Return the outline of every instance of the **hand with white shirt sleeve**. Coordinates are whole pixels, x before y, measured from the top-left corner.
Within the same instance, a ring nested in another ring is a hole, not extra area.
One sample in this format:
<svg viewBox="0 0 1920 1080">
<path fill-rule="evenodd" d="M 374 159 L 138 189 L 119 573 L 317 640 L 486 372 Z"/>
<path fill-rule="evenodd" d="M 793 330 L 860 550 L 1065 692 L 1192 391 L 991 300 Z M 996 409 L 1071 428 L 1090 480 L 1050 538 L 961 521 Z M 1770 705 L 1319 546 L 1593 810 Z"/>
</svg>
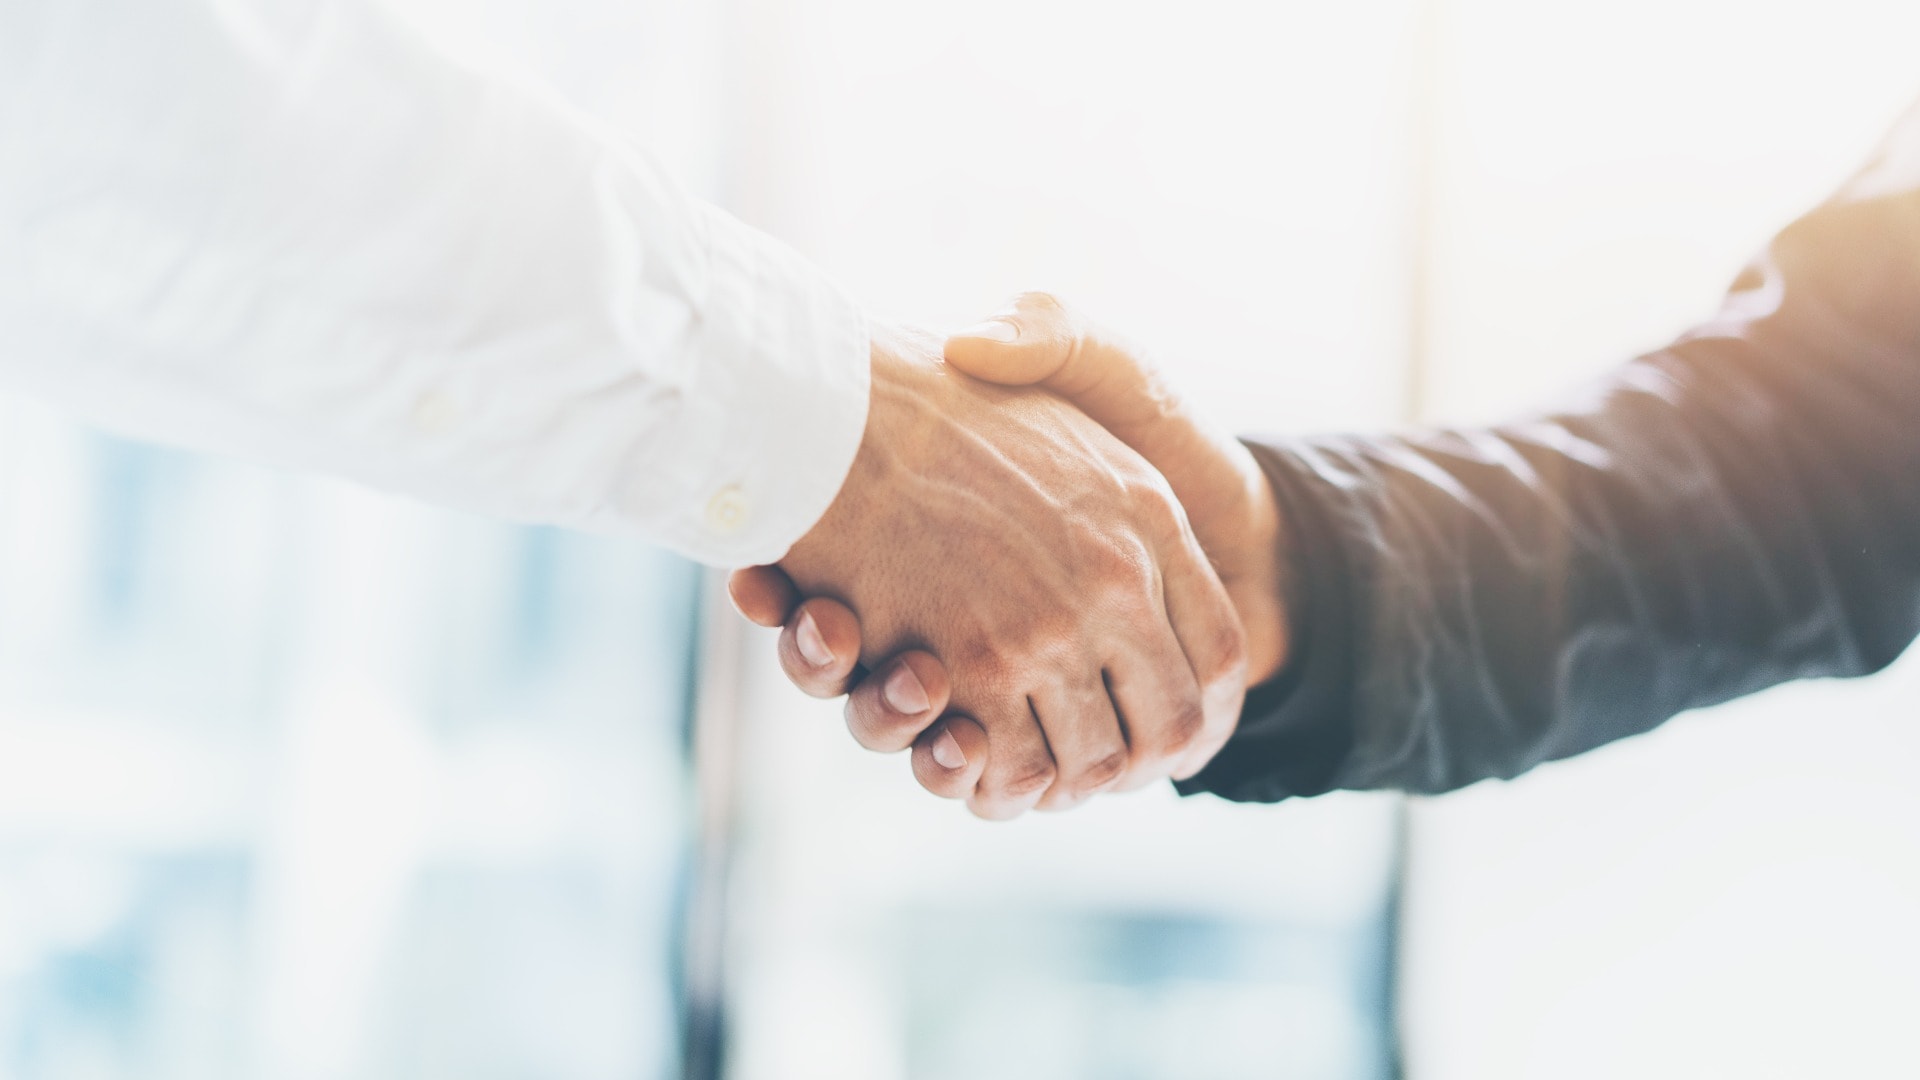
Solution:
<svg viewBox="0 0 1920 1080">
<path fill-rule="evenodd" d="M 372 0 L 15 0 L 0 8 L 0 380 L 125 434 L 355 478 L 375 486 L 495 516 L 644 537 L 714 566 L 777 562 L 803 588 L 857 605 L 873 649 L 934 648 L 960 672 L 949 688 L 931 676 L 920 692 L 973 715 L 994 754 L 981 753 L 976 809 L 993 817 L 1070 802 L 1104 786 L 1188 771 L 1189 758 L 1225 739 L 1239 700 L 1240 641 L 1221 591 L 1162 478 L 1106 432 L 1047 393 L 990 387 L 947 370 L 933 341 L 869 327 L 827 277 L 782 245 L 680 191 L 653 160 L 539 87 L 466 62 Z"/>
<path fill-rule="evenodd" d="M 1031 808 L 1062 809 L 1104 790 L 1192 774 L 1231 734 L 1244 686 L 1244 645 L 1232 605 L 1162 475 L 1107 431 L 1048 391 L 990 385 L 943 364 L 938 339 L 883 328 L 874 332 L 872 396 L 862 447 L 834 505 L 778 564 L 801 593 L 839 598 L 861 615 L 859 625 L 798 626 L 785 647 L 823 658 L 857 640 L 870 660 L 916 649 L 888 679 L 888 696 L 921 719 L 919 724 L 853 725 L 854 736 L 870 749 L 903 750 L 926 724 L 950 709 L 954 744 L 942 749 L 971 775 L 965 797 L 978 815 L 999 820 Z M 748 611 L 758 622 L 777 621 L 786 614 Z"/>
<path fill-rule="evenodd" d="M 783 245 L 684 192 L 644 150 L 531 81 L 462 59 L 378 0 L 8 0 L 0 19 L 0 388 L 32 394 L 127 435 L 351 477 L 376 487 L 494 516 L 645 538 L 715 566 L 776 560 L 830 505 L 860 443 L 870 356 L 864 316 L 820 271 Z"/>
</svg>

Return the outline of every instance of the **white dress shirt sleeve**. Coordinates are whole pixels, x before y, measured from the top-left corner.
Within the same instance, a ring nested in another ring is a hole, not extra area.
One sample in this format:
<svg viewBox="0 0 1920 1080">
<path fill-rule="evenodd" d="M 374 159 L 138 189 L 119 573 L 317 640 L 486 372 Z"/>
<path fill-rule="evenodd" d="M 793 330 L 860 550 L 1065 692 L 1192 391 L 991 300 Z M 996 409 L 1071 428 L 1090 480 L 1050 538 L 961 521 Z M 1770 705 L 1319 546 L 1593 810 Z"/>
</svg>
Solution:
<svg viewBox="0 0 1920 1080">
<path fill-rule="evenodd" d="M 137 436 L 339 473 L 379 486 L 494 515 L 644 536 L 710 564 L 776 561 L 831 503 L 859 445 L 867 409 L 868 343 L 862 313 L 800 256 L 716 210 L 682 195 L 648 160 L 537 90 L 449 60 L 373 3 L 333 0 L 12 0 L 0 6 L 0 381 Z"/>
</svg>

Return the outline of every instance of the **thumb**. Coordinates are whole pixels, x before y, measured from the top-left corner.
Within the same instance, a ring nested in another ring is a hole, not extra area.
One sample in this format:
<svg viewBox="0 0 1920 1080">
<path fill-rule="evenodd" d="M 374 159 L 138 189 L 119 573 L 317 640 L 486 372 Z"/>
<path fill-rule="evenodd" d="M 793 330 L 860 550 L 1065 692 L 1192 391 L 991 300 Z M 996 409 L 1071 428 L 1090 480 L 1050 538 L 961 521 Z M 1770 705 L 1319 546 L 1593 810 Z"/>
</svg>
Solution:
<svg viewBox="0 0 1920 1080">
<path fill-rule="evenodd" d="M 1012 386 L 1025 386 L 1049 381 L 1061 375 L 1075 358 L 1080 331 L 1076 317 L 1061 303 L 1045 293 L 1027 293 L 1017 297 L 1000 312 L 947 338 L 944 358 L 958 370 L 981 380 Z"/>
<path fill-rule="evenodd" d="M 1151 363 L 1046 293 L 1027 293 L 1017 297 L 1007 309 L 947 339 L 944 357 L 953 367 L 975 378 L 1006 385 L 1041 385 L 1067 399 L 1161 470 L 1184 502 L 1213 502 L 1245 483 L 1250 461 L 1238 444 L 1215 433 L 1172 390 Z"/>
</svg>

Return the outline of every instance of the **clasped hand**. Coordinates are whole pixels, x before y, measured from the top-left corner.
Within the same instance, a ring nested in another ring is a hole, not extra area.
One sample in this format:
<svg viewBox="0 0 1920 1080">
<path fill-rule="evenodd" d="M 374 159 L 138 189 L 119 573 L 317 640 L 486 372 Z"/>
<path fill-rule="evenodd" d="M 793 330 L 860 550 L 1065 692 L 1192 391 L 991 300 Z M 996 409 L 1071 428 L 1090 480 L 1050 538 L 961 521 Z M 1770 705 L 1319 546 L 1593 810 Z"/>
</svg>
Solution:
<svg viewBox="0 0 1920 1080">
<path fill-rule="evenodd" d="M 923 786 L 992 820 L 1069 807 L 1099 792 L 1190 776 L 1212 758 L 1231 735 L 1246 687 L 1279 671 L 1287 650 L 1279 568 L 1280 520 L 1270 489 L 1243 445 L 1210 433 L 1142 360 L 1044 294 L 1029 294 L 988 322 L 940 343 L 911 331 L 881 330 L 873 336 L 871 405 L 861 448 L 834 505 L 777 566 L 739 570 L 729 584 L 738 608 L 755 623 L 783 626 L 779 657 L 790 679 L 815 697 L 848 694 L 847 724 L 858 743 L 879 752 L 913 748 L 912 769 Z"/>
</svg>

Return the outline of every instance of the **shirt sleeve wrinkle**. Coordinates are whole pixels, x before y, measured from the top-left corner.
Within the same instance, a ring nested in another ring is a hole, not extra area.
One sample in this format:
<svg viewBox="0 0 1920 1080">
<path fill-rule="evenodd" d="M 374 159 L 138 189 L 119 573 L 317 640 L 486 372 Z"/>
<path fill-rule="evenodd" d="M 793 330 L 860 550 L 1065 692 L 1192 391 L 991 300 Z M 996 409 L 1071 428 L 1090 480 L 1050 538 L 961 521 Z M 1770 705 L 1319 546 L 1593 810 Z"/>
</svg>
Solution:
<svg viewBox="0 0 1920 1080">
<path fill-rule="evenodd" d="M 824 274 L 784 246 L 680 192 L 653 161 L 535 85 L 457 60 L 372 0 L 231 4 L 216 0 L 25 0 L 0 7 L 0 131 L 0 279 L 0 378 L 131 435 L 343 474 L 388 489 L 496 516 L 636 535 L 721 566 L 777 559 L 835 497 L 865 427 L 868 356 L 864 316 Z"/>
</svg>

